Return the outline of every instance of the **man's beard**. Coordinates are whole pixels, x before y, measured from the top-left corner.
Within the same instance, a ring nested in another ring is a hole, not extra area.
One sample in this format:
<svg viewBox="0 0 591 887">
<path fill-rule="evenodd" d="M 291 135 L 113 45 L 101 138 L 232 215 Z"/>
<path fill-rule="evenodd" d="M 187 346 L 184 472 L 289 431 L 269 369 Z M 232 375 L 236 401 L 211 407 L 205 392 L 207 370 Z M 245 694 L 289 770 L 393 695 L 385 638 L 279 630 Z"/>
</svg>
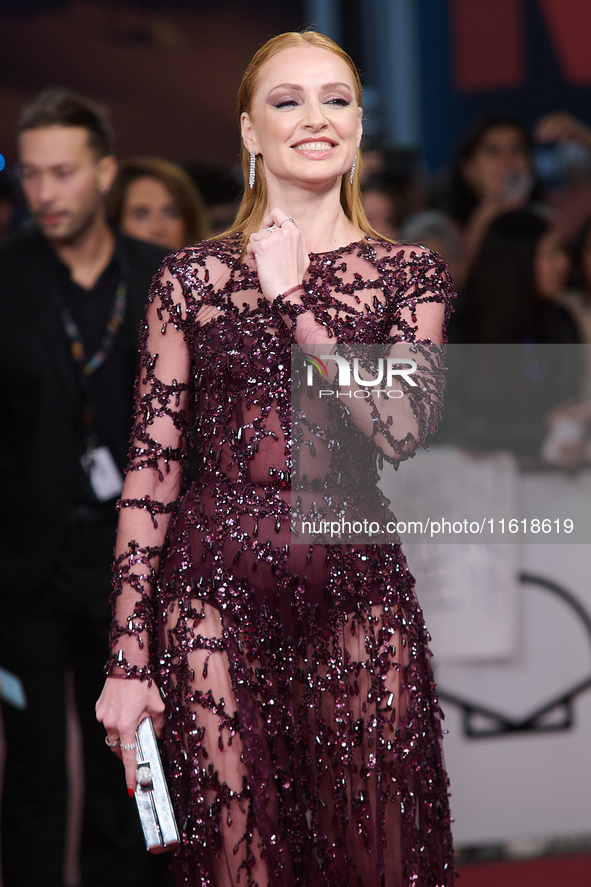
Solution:
<svg viewBox="0 0 591 887">
<path fill-rule="evenodd" d="M 68 244 L 73 243 L 85 235 L 94 223 L 100 210 L 97 204 L 92 211 L 85 214 L 76 215 L 69 211 L 64 211 L 66 212 L 64 220 L 57 226 L 58 230 L 52 230 L 52 226 L 45 226 L 42 221 L 42 215 L 49 214 L 42 210 L 32 215 L 41 231 L 50 242 L 58 244 Z"/>
</svg>

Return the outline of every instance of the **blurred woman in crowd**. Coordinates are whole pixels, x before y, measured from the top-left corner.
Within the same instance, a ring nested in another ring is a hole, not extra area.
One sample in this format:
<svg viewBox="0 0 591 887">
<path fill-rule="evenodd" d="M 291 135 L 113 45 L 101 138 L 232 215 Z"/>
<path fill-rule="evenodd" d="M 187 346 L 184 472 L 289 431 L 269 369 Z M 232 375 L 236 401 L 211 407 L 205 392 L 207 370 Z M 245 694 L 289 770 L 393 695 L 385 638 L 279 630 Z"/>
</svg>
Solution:
<svg viewBox="0 0 591 887">
<path fill-rule="evenodd" d="M 575 344 L 579 341 L 576 326 L 569 312 L 556 302 L 566 285 L 569 269 L 569 260 L 553 225 L 540 211 L 523 208 L 501 215 L 492 222 L 468 277 L 464 293 L 450 328 L 450 341 L 464 343 L 466 347 L 449 350 L 446 426 L 442 433 L 448 441 L 469 450 L 488 451 L 507 450 L 523 460 L 550 461 L 542 451 L 548 430 L 580 393 L 582 370 L 579 349 L 551 349 L 538 346 Z M 470 344 L 513 347 L 468 348 Z M 562 442 L 558 442 L 558 458 L 563 459 Z"/>
<path fill-rule="evenodd" d="M 527 133 L 517 119 L 508 114 L 490 114 L 476 121 L 465 133 L 458 146 L 452 166 L 444 200 L 443 207 L 459 226 L 464 235 L 466 263 L 470 265 L 477 253 L 487 228 L 496 217 L 540 197 L 538 187 L 533 174 L 530 155 L 530 141 Z"/>
<path fill-rule="evenodd" d="M 468 343 L 491 343 L 502 344 L 532 342 L 544 344 L 557 343 L 575 343 L 579 341 L 576 326 L 569 313 L 556 303 L 566 286 L 569 269 L 569 259 L 551 223 L 542 213 L 526 208 L 522 208 L 503 214 L 494 220 L 487 231 L 465 286 L 463 305 L 458 312 L 453 339 Z"/>
<path fill-rule="evenodd" d="M 190 177 L 180 166 L 160 158 L 132 157 L 122 162 L 108 199 L 108 209 L 111 219 L 125 233 L 142 240 L 167 247 L 172 251 L 203 240 L 209 235 L 206 209 L 202 198 Z"/>
</svg>

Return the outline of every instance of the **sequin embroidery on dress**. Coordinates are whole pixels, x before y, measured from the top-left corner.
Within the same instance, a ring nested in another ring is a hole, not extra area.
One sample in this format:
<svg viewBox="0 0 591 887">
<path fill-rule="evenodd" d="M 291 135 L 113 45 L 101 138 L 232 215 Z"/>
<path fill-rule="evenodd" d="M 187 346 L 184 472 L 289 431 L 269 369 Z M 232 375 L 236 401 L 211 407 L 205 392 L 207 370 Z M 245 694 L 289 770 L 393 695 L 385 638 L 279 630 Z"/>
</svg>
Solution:
<svg viewBox="0 0 591 887">
<path fill-rule="evenodd" d="M 428 250 L 366 239 L 330 253 L 312 255 L 300 306 L 281 299 L 271 305 L 262 297 L 256 273 L 242 261 L 237 237 L 203 243 L 168 258 L 152 288 L 144 326 L 130 459 L 119 528 L 129 543 L 115 566 L 111 672 L 158 681 L 168 698 L 166 741 L 172 788 L 183 840 L 176 861 L 178 881 L 196 887 L 408 887 L 445 887 L 455 884 L 447 780 L 442 761 L 440 712 L 430 664 L 429 639 L 400 545 L 294 544 L 290 530 L 291 424 L 290 348 L 297 340 L 297 317 L 306 310 L 314 311 L 321 341 L 421 344 L 419 331 L 437 329 L 431 340 L 442 342 L 452 288 L 443 262 Z M 439 417 L 442 386 L 438 367 L 422 362 L 423 383 L 403 418 L 353 417 L 366 444 L 349 454 L 348 482 L 353 490 L 359 479 L 356 452 L 398 462 L 410 457 Z M 199 479 L 183 492 L 183 471 L 192 441 L 200 461 Z"/>
</svg>

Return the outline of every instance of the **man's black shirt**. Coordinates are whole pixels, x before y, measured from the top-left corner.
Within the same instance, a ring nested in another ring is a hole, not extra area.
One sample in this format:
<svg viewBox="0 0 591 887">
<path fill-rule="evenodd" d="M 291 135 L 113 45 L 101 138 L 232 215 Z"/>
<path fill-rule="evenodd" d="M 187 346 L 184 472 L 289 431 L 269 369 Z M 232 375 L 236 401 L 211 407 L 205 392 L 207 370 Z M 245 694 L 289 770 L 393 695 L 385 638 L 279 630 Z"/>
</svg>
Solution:
<svg viewBox="0 0 591 887">
<path fill-rule="evenodd" d="M 94 446 L 106 446 L 110 451 L 121 474 L 125 469 L 129 439 L 133 401 L 133 392 L 129 384 L 137 363 L 137 350 L 130 347 L 125 321 L 104 363 L 89 375 L 83 375 L 78 367 L 81 406 L 80 419 L 92 417 L 90 426 L 82 424 L 81 430 L 80 457 L 87 451 L 90 437 Z M 52 275 L 52 283 L 71 314 L 81 335 L 86 360 L 92 357 L 99 349 L 111 315 L 118 287 L 122 284 L 127 292 L 131 270 L 128 265 L 123 238 L 118 232 L 112 258 L 91 289 L 84 288 L 72 279 L 69 268 L 62 262 L 45 241 L 48 273 Z M 80 463 L 76 475 L 72 479 L 74 504 L 97 501 Z"/>
<path fill-rule="evenodd" d="M 117 233 L 113 259 L 90 292 L 78 287 L 37 228 L 28 225 L 0 243 L 0 414 L 4 429 L 0 439 L 0 488 L 4 491 L 0 522 L 0 555 L 5 569 L 6 589 L 35 587 L 50 568 L 72 510 L 81 502 L 97 502 L 81 471 L 80 458 L 84 450 L 83 396 L 80 381 L 80 370 L 72 356 L 71 347 L 55 297 L 57 287 L 81 331 L 87 352 L 92 356 L 101 340 L 121 275 L 127 272 L 127 311 L 112 350 L 102 367 L 90 376 L 98 439 L 109 448 L 121 472 L 125 466 L 131 423 L 134 381 L 138 362 L 139 333 L 150 284 L 168 251 Z"/>
</svg>

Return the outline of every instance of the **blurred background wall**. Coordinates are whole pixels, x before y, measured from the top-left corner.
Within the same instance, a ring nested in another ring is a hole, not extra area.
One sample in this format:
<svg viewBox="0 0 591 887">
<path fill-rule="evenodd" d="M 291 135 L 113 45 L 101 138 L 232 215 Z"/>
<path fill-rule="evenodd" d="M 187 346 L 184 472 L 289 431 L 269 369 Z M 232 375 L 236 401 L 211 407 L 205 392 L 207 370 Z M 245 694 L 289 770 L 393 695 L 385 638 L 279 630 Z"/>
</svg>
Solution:
<svg viewBox="0 0 591 887">
<path fill-rule="evenodd" d="M 527 126 L 549 109 L 562 108 L 591 121 L 591 54 L 587 51 L 591 26 L 591 5 L 584 0 L 306 0 L 251 0 L 248 4 L 235 0 L 0 0 L 0 151 L 9 161 L 14 159 L 14 126 L 21 106 L 47 85 L 64 85 L 92 95 L 111 107 L 119 154 L 160 154 L 178 162 L 235 163 L 238 147 L 235 108 L 236 87 L 246 64 L 257 47 L 274 33 L 313 24 L 345 46 L 364 75 L 366 134 L 389 144 L 418 150 L 423 164 L 432 172 L 445 166 L 460 132 L 477 114 L 501 108 L 518 114 Z"/>
</svg>

